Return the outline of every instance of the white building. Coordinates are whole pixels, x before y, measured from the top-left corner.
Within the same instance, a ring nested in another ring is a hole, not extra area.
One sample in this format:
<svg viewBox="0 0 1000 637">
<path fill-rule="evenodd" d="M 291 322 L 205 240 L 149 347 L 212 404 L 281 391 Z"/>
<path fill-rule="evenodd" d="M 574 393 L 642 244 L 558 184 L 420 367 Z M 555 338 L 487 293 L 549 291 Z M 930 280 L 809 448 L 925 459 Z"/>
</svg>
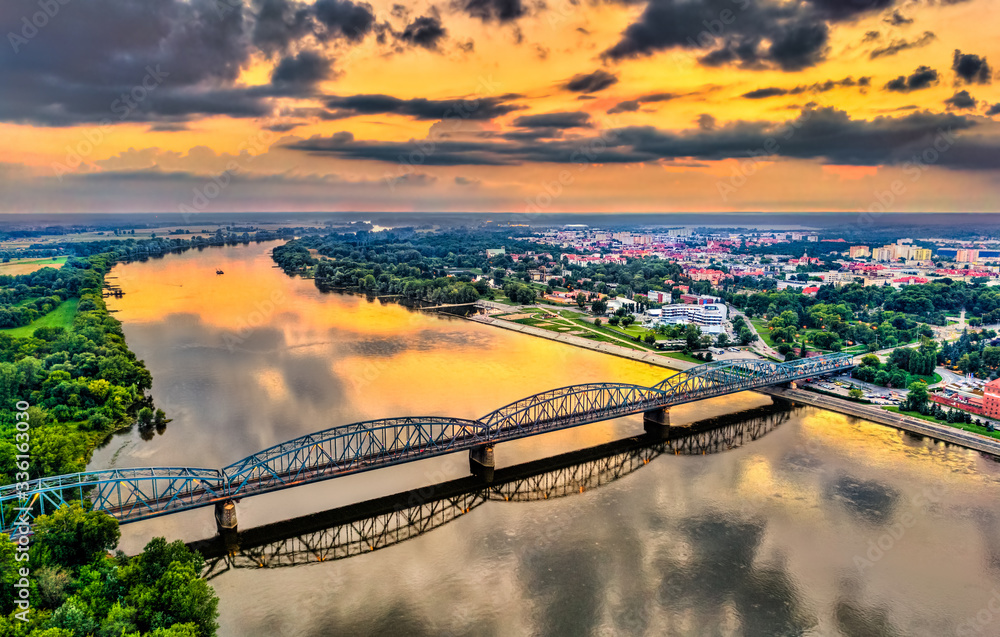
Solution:
<svg viewBox="0 0 1000 637">
<path fill-rule="evenodd" d="M 649 301 L 653 303 L 666 304 L 672 303 L 672 295 L 668 292 L 653 290 L 649 290 L 647 294 Z"/>
<path fill-rule="evenodd" d="M 646 313 L 648 317 L 647 325 L 657 325 L 661 323 L 674 325 L 679 324 L 696 324 L 703 333 L 721 333 L 728 314 L 728 307 L 724 304 L 708 304 L 702 305 L 682 304 L 680 305 L 667 305 L 657 310 L 650 310 Z"/>
</svg>

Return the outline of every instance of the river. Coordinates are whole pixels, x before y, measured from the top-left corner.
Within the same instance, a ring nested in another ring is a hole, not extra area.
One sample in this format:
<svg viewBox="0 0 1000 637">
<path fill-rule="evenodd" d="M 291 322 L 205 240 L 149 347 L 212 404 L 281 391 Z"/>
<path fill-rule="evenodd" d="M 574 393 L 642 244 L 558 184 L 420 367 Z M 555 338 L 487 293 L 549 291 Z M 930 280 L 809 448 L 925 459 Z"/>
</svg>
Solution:
<svg viewBox="0 0 1000 637">
<path fill-rule="evenodd" d="M 328 559 L 322 547 L 308 547 L 298 565 L 230 568 L 211 580 L 220 597 L 220 635 L 227 637 L 351 635 L 847 635 L 1000 635 L 1000 465 L 978 454 L 822 410 L 773 404 L 767 396 L 747 392 L 671 409 L 673 425 L 724 416 L 742 438 L 698 453 L 655 453 L 586 487 L 558 471 L 538 497 L 523 497 L 523 485 L 511 496 L 477 501 L 475 508 L 457 506 L 406 541 L 354 551 L 344 559 Z M 654 384 L 667 374 L 661 368 L 360 296 L 320 293 L 310 281 L 290 277 L 273 267 L 269 243 L 192 251 L 114 267 L 111 275 L 125 296 L 107 301 L 122 323 L 128 343 L 153 373 L 153 398 L 172 420 L 161 430 L 116 435 L 94 455 L 90 468 L 149 466 L 219 467 L 286 439 L 340 424 L 399 415 L 442 415 L 475 418 L 529 394 L 574 383 L 608 381 Z M 243 500 L 237 504 L 241 530 L 462 477 L 468 473 L 467 455 L 456 454 Z M 630 417 L 498 445 L 497 467 L 515 465 L 616 441 L 642 432 L 641 417 Z M 203 509 L 123 526 L 122 548 L 134 553 L 155 535 L 194 541 L 214 535 L 212 510 Z M 741 433 L 762 419 L 771 424 L 754 436 Z M 587 463 L 569 473 L 594 469 Z"/>
</svg>

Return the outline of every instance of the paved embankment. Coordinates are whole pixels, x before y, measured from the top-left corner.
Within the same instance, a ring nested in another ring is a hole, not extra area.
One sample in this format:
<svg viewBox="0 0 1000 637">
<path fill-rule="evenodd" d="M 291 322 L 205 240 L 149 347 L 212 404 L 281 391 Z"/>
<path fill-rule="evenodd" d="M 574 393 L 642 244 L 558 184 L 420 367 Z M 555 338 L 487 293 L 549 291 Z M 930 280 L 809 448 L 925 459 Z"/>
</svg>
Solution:
<svg viewBox="0 0 1000 637">
<path fill-rule="evenodd" d="M 651 352 L 631 349 L 627 347 L 604 342 L 600 342 L 573 335 L 551 331 L 483 315 L 471 315 L 469 319 L 477 322 L 556 341 L 599 352 L 606 353 L 666 368 L 679 371 L 695 366 L 693 363 L 668 357 Z"/>
<path fill-rule="evenodd" d="M 860 404 L 827 396 L 801 389 L 794 389 L 779 387 L 768 387 L 755 390 L 773 397 L 780 397 L 844 414 L 854 416 L 877 423 L 901 429 L 996 456 L 1000 456 L 1000 440 L 987 437 L 955 428 L 887 411 L 878 407 Z"/>
<path fill-rule="evenodd" d="M 1000 457 L 1000 440 L 986 437 L 962 430 L 890 412 L 877 407 L 860 404 L 804 390 L 779 387 L 767 387 L 753 390 L 774 397 L 780 397 L 904 430 Z M 487 316 L 474 315 L 467 318 L 475 321 L 596 351 L 610 354 L 675 370 L 686 370 L 696 364 L 604 342 L 598 342 L 572 335 L 554 332 Z"/>
</svg>

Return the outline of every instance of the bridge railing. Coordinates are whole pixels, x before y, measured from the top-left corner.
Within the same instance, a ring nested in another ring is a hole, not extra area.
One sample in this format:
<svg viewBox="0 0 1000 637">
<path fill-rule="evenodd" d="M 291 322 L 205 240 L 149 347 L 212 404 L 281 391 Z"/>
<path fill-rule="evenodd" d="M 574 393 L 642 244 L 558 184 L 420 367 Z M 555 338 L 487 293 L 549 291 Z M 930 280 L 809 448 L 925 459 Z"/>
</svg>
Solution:
<svg viewBox="0 0 1000 637">
<path fill-rule="evenodd" d="M 439 417 L 408 417 L 368 421 L 331 428 L 276 445 L 219 469 L 171 467 L 94 471 L 29 481 L 30 502 L 21 502 L 19 485 L 0 486 L 0 529 L 11 529 L 14 506 L 27 504 L 32 514 L 44 514 L 71 500 L 84 500 L 124 521 L 131 521 L 311 482 L 569 427 L 846 369 L 854 365 L 851 354 L 834 354 L 781 363 L 756 360 L 725 360 L 704 364 L 670 376 L 652 387 L 620 383 L 603 383 L 563 387 L 516 401 L 477 420 Z"/>
</svg>

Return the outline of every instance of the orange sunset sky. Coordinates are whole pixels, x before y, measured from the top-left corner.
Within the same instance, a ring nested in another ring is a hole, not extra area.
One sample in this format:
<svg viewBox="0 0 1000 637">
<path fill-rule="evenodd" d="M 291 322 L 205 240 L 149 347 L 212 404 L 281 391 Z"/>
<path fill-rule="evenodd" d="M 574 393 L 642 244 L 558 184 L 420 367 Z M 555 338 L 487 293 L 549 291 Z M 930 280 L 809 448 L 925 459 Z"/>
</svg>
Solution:
<svg viewBox="0 0 1000 637">
<path fill-rule="evenodd" d="M 1000 99 L 996 29 L 1000 0 L 776 0 L 460 0 L 389 2 L 254 0 L 4 0 L 0 13 L 0 212 L 453 211 L 812 211 L 817 210 L 1000 211 Z"/>
</svg>

